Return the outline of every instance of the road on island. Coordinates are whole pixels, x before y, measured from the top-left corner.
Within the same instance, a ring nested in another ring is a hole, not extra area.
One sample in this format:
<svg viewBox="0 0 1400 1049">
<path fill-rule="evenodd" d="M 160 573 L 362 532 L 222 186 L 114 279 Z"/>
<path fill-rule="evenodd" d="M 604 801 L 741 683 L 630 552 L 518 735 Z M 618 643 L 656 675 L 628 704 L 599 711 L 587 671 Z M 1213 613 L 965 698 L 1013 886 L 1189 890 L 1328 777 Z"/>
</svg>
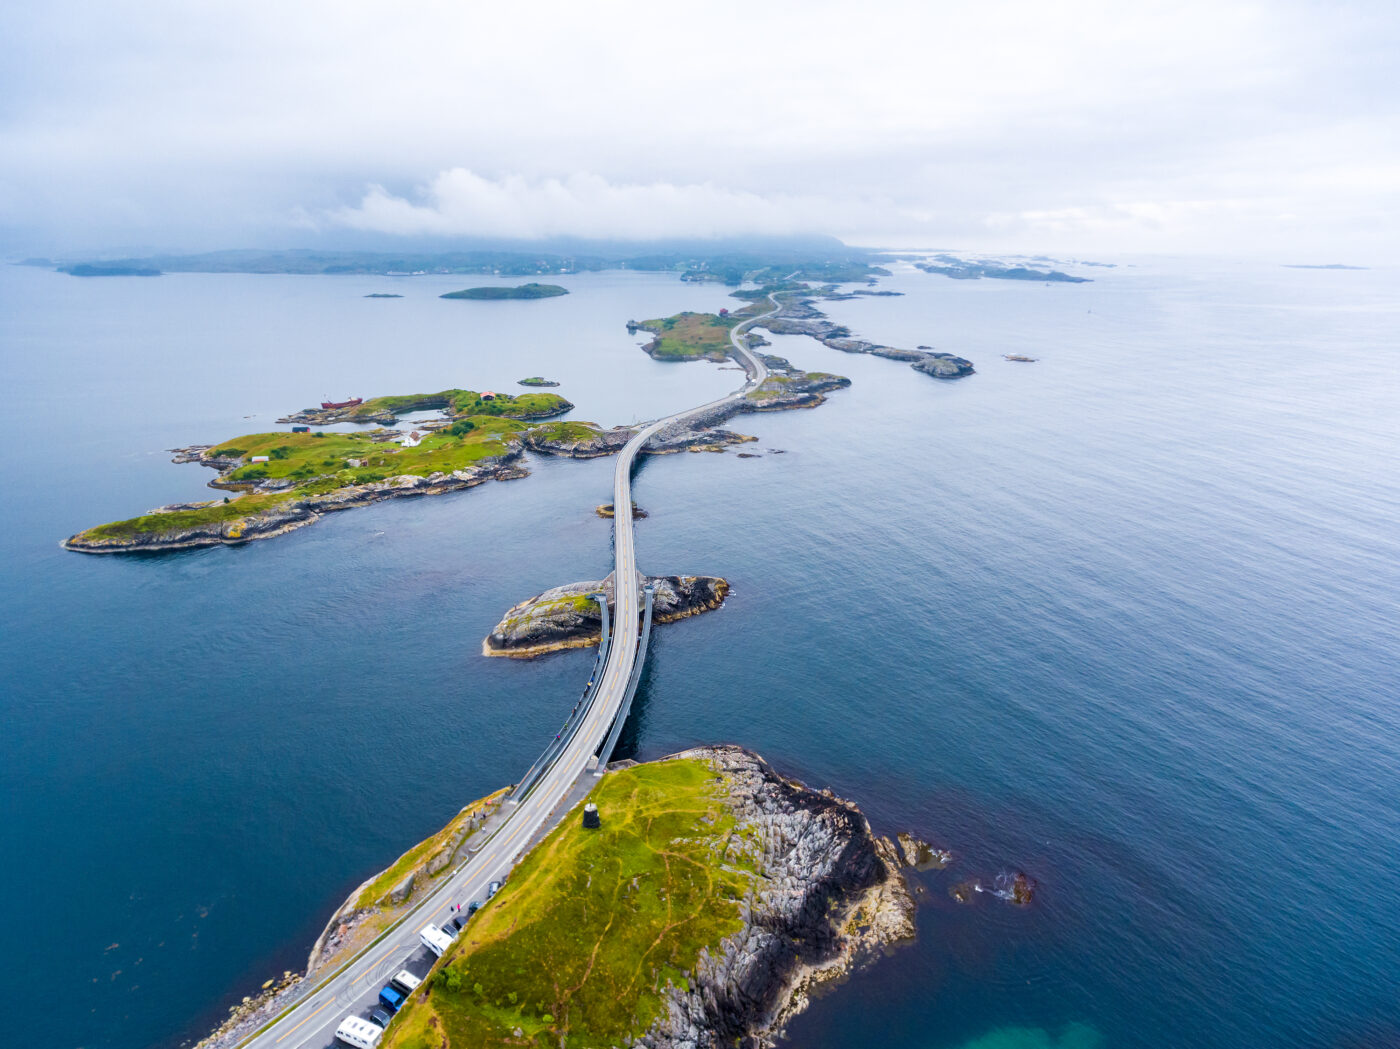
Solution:
<svg viewBox="0 0 1400 1049">
<path fill-rule="evenodd" d="M 347 1015 L 367 1018 L 388 978 L 402 968 L 423 976 L 436 960 L 420 943 L 419 932 L 428 925 L 440 926 L 454 916 L 454 906 L 485 899 L 489 883 L 505 878 L 534 840 L 551 829 L 571 808 L 564 803 L 575 795 L 581 779 L 602 773 L 595 755 L 625 703 L 635 661 L 646 656 L 637 649 L 642 580 L 636 566 L 632 510 L 631 475 L 638 453 L 657 432 L 712 412 L 747 395 L 769 376 L 765 363 L 744 344 L 743 334 L 757 321 L 772 316 L 781 306 L 771 294 L 772 310 L 737 324 L 730 332 L 734 355 L 748 373 L 745 386 L 725 397 L 646 424 L 619 452 L 614 475 L 614 638 L 592 701 L 582 708 L 571 741 L 523 798 L 503 802 L 500 822 L 476 852 L 437 889 L 371 945 L 253 1035 L 239 1043 L 239 1049 L 325 1049 L 336 1045 L 335 1030 Z"/>
</svg>

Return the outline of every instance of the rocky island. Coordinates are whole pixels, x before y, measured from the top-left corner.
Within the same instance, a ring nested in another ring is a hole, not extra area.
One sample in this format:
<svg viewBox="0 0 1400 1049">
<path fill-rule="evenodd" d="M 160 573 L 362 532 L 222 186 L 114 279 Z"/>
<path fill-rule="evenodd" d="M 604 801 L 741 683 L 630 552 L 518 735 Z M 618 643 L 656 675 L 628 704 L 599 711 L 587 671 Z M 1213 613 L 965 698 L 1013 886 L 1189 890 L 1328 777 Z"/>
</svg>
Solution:
<svg viewBox="0 0 1400 1049">
<path fill-rule="evenodd" d="M 1081 283 L 1090 282 L 1089 278 L 1075 276 L 1056 270 L 1039 270 L 1022 266 L 1009 266 L 998 262 L 970 261 L 946 254 L 933 256 L 933 261 L 915 261 L 914 265 L 925 272 L 942 275 L 955 279 L 974 280 L 983 278 L 1068 283 Z"/>
<path fill-rule="evenodd" d="M 559 382 L 550 380 L 539 376 L 533 376 L 518 380 L 518 385 L 530 387 L 557 387 L 561 385 Z"/>
<path fill-rule="evenodd" d="M 482 642 L 482 655 L 527 658 L 565 649 L 598 645 L 601 637 L 601 610 L 592 594 L 605 593 L 610 612 L 614 609 L 613 578 L 610 574 L 606 580 L 575 583 L 553 588 L 513 606 Z M 729 591 L 729 583 L 722 578 L 703 576 L 649 576 L 646 583 L 654 587 L 653 623 L 669 623 L 720 607 Z"/>
<path fill-rule="evenodd" d="M 533 282 L 514 287 L 494 286 L 474 287 L 444 294 L 438 297 L 446 299 L 489 300 L 536 299 L 560 296 L 568 294 L 568 290 L 560 286 Z"/>
</svg>

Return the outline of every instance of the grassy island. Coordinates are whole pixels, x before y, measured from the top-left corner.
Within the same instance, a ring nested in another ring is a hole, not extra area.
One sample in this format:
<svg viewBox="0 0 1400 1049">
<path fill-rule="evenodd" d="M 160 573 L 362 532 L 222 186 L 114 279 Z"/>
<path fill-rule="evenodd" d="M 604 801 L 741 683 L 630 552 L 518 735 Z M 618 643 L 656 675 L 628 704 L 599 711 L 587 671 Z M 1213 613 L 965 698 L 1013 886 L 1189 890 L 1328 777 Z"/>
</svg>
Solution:
<svg viewBox="0 0 1400 1049">
<path fill-rule="evenodd" d="M 221 529 L 225 539 L 236 540 L 244 535 L 239 523 L 252 525 L 259 516 L 275 515 L 309 501 L 350 493 L 392 478 L 425 478 L 470 470 L 517 447 L 526 423 L 484 415 L 457 420 L 448 428 L 428 435 L 412 448 L 384 438 L 383 431 L 352 433 L 258 433 L 235 438 L 202 452 L 200 461 L 223 468 L 211 486 L 249 493 L 238 498 L 193 503 L 87 529 L 68 540 L 78 549 L 85 545 L 120 544 L 149 538 L 155 546 L 160 537 L 204 529 Z"/>
<path fill-rule="evenodd" d="M 691 312 L 687 311 L 671 317 L 638 322 L 632 327 L 654 333 L 655 338 L 643 348 L 654 358 L 664 360 L 698 360 L 725 361 L 731 351 L 730 332 L 740 319 L 716 314 Z"/>
<path fill-rule="evenodd" d="M 560 296 L 568 294 L 568 290 L 560 286 L 533 282 L 514 287 L 492 286 L 470 288 L 440 295 L 444 299 L 501 300 L 512 299 L 536 299 Z"/>
<path fill-rule="evenodd" d="M 561 383 L 539 376 L 533 376 L 518 380 L 518 384 L 529 387 L 558 387 Z"/>
<path fill-rule="evenodd" d="M 387 1032 L 384 1049 L 426 1049 L 444 1044 L 479 1047 L 630 1045 L 661 1014 L 665 985 L 684 982 L 703 948 L 712 948 L 742 927 L 740 905 L 759 876 L 748 838 L 725 802 L 724 778 L 702 760 L 675 760 L 616 771 L 602 780 L 592 796 L 603 816 L 600 830 L 583 830 L 576 816 L 564 822 L 520 864 L 503 890 L 476 916 L 438 969 L 427 1001 L 416 996 Z"/>
</svg>

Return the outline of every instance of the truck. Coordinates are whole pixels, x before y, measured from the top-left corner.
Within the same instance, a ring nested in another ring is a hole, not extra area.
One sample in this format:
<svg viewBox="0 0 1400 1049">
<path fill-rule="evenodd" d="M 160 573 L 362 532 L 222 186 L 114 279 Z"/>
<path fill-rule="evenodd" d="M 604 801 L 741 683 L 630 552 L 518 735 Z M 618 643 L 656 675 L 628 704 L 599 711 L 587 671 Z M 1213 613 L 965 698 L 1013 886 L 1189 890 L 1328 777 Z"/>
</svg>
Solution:
<svg viewBox="0 0 1400 1049">
<path fill-rule="evenodd" d="M 452 939 L 435 926 L 430 924 L 424 927 L 420 932 L 420 942 L 437 957 L 441 957 L 445 950 L 451 946 Z"/>
<path fill-rule="evenodd" d="M 374 1049 L 382 1036 L 384 1030 L 369 1021 L 350 1015 L 344 1019 L 335 1032 L 336 1039 L 357 1049 Z"/>
<path fill-rule="evenodd" d="M 390 983 L 382 988 L 378 997 L 380 1004 L 392 1014 L 397 1012 L 406 1001 L 406 995 Z"/>
</svg>

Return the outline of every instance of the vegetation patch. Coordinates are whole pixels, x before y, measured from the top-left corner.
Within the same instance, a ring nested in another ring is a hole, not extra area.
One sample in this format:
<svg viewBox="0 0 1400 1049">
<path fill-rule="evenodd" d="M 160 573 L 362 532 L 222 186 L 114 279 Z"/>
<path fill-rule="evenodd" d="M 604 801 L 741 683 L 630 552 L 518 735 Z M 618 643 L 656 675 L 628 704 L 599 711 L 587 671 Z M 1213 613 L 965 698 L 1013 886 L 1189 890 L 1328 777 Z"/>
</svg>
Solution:
<svg viewBox="0 0 1400 1049">
<path fill-rule="evenodd" d="M 701 759 L 682 759 L 629 768 L 605 776 L 591 796 L 602 814 L 602 829 L 584 830 L 576 814 L 557 828 L 518 867 L 506 887 L 476 915 L 437 969 L 427 1001 L 415 996 L 386 1033 L 385 1049 L 439 1049 L 443 1044 L 481 1049 L 510 1046 L 569 1047 L 630 1045 L 660 1016 L 667 983 L 683 986 L 701 952 L 741 929 L 740 903 L 750 892 L 758 871 L 726 800 L 725 780 Z"/>
<path fill-rule="evenodd" d="M 637 327 L 654 333 L 656 337 L 645 349 L 653 358 L 666 360 L 702 360 L 725 361 L 731 351 L 730 331 L 738 321 L 733 317 L 687 311 L 670 317 L 639 322 Z"/>
<path fill-rule="evenodd" d="M 484 415 L 518 418 L 543 418 L 570 410 L 574 405 L 555 393 L 526 393 L 515 395 L 453 388 L 432 393 L 379 396 L 337 414 L 337 418 L 349 421 L 371 421 L 414 411 L 444 410 L 454 417 Z"/>
</svg>

